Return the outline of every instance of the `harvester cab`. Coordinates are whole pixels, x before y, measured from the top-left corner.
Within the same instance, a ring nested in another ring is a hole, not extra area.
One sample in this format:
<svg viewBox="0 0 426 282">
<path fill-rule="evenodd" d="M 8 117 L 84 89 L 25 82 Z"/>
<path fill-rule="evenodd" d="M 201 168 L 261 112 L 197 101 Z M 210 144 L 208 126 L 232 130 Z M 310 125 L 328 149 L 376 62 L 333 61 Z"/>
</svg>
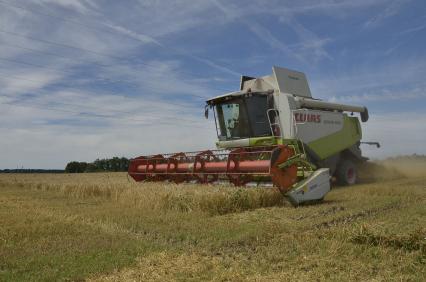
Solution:
<svg viewBox="0 0 426 282">
<path fill-rule="evenodd" d="M 355 112 L 359 113 L 363 123 L 368 120 L 368 108 L 357 106 L 331 103 L 312 98 L 311 92 L 306 77 L 303 73 L 274 66 L 272 75 L 256 78 L 242 75 L 238 91 L 215 97 L 206 101 L 206 117 L 208 117 L 208 108 L 213 109 L 218 139 L 216 143 L 217 150 L 211 150 L 196 152 L 142 156 L 132 160 L 129 169 L 129 174 L 137 181 L 147 180 L 156 181 L 170 180 L 175 182 L 192 181 L 203 183 L 219 182 L 225 179 L 238 186 L 244 185 L 250 182 L 259 183 L 271 182 L 295 205 L 311 201 L 320 200 L 330 191 L 330 180 L 333 176 L 342 184 L 350 185 L 355 183 L 357 178 L 357 165 L 367 160 L 361 154 L 360 146 L 362 134 L 358 117 L 347 115 Z"/>
</svg>

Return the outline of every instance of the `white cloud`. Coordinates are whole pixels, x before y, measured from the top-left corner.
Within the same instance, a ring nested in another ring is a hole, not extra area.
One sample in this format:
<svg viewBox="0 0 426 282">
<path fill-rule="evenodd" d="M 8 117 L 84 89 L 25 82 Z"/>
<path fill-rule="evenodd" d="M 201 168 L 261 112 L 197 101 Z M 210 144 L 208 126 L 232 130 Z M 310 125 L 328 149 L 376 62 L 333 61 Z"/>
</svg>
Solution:
<svg viewBox="0 0 426 282">
<path fill-rule="evenodd" d="M 90 121 L 98 121 L 103 119 L 94 119 L 89 116 L 77 116 L 83 123 L 79 125 L 51 124 L 40 122 L 45 119 L 54 121 L 63 118 L 70 118 L 69 114 L 59 112 L 40 110 L 32 108 L 14 108 L 9 110 L 21 114 L 21 119 L 14 122 L 15 126 L 8 126 L 4 121 L 0 127 L 0 148 L 10 148 L 2 151 L 2 157 L 0 168 L 17 167 L 15 166 L 50 168 L 62 168 L 69 160 L 92 161 L 97 158 L 117 156 L 135 157 L 139 155 L 156 153 L 157 152 L 182 151 L 211 148 L 215 139 L 214 125 L 210 122 L 204 121 L 202 115 L 197 118 L 193 117 L 190 121 L 181 121 L 176 119 L 181 116 L 171 116 L 170 112 L 157 112 L 155 117 L 161 117 L 146 125 L 125 119 L 109 119 L 106 126 L 90 125 Z M 137 118 L 146 119 L 150 114 L 141 110 Z M 38 122 L 25 124 L 25 121 L 32 120 L 36 115 Z M 163 124 L 166 120 L 170 125 Z M 16 150 L 11 148 L 21 148 Z"/>
<path fill-rule="evenodd" d="M 168 103 L 161 99 L 141 97 L 133 98 L 89 92 L 69 91 L 69 90 L 39 95 L 15 102 L 1 96 L 0 103 L 0 110 L 4 115 L 0 124 L 0 148 L 10 148 L 2 151 L 0 168 L 21 167 L 63 168 L 69 160 L 81 160 L 91 161 L 97 158 L 121 155 L 129 157 L 134 157 L 141 154 L 148 154 L 167 151 L 182 151 L 211 148 L 215 139 L 215 132 L 213 120 L 206 121 L 202 114 L 203 108 L 182 101 L 180 104 Z"/>
<path fill-rule="evenodd" d="M 386 5 L 386 0 L 334 1 L 301 1 L 285 4 L 281 1 L 258 1 L 247 6 L 235 1 L 220 2 L 180 0 L 176 1 L 138 1 L 130 7 L 119 1 L 111 1 L 104 5 L 88 0 L 34 0 L 20 5 L 45 13 L 54 14 L 56 18 L 9 7 L 0 10 L 0 29 L 61 44 L 48 44 L 0 32 L 0 42 L 29 47 L 69 58 L 68 60 L 0 44 L 1 57 L 44 65 L 53 70 L 2 62 L 0 72 L 0 110 L 3 114 L 0 129 L 1 167 L 63 167 L 68 160 L 87 160 L 118 155 L 133 156 L 158 152 L 213 148 L 216 135 L 212 120 L 206 122 L 202 116 L 203 100 L 190 95 L 208 97 L 220 94 L 218 90 L 210 89 L 211 85 L 226 78 L 238 86 L 238 73 L 219 60 L 211 60 L 202 48 L 193 49 L 180 41 L 190 35 L 202 38 L 203 34 L 224 32 L 232 25 L 239 25 L 256 36 L 255 40 L 280 52 L 290 58 L 296 57 L 299 61 L 309 64 L 332 58 L 327 48 L 340 39 L 323 36 L 301 18 L 311 14 L 337 18 L 349 16 L 353 12 Z M 402 92 L 408 100 L 423 98 L 425 67 L 423 58 L 397 61 L 377 67 L 367 64 L 362 67 L 348 68 L 332 77 L 327 74 L 314 77 L 312 88 L 315 96 L 357 102 L 399 99 Z M 391 128 L 395 125 L 409 135 L 421 130 L 425 119 L 421 116 L 410 117 L 422 121 L 404 129 L 399 120 L 402 116 L 382 117 L 373 114 L 364 131 L 367 139 L 389 140 L 397 135 Z M 297 34 L 296 40 L 290 43 L 274 28 L 270 28 L 268 20 L 282 18 L 282 26 Z M 210 76 L 186 74 L 184 68 L 195 62 L 199 62 L 218 72 Z M 422 150 L 418 145 L 424 136 L 420 135 L 405 142 L 418 142 L 399 151 L 391 144 L 384 144 L 384 155 L 416 149 Z M 389 11 L 374 22 L 378 25 L 393 14 Z M 93 51 L 93 52 L 64 47 L 61 43 Z M 260 61 L 269 61 L 268 52 L 263 52 Z M 111 67 L 100 67 L 92 62 L 102 63 Z M 418 27 L 406 32 L 414 32 L 422 29 Z M 161 53 L 159 57 L 149 57 L 154 54 Z M 66 21 L 57 20 L 62 16 Z M 240 67 L 245 62 L 237 62 Z M 216 44 L 229 44 L 225 41 Z"/>
<path fill-rule="evenodd" d="M 55 168 L 63 168 L 69 160 L 92 161 L 97 158 L 120 156 L 135 157 L 141 155 L 178 151 L 199 150 L 211 148 L 215 137 L 214 129 L 208 128 L 196 131 L 190 127 L 163 126 L 159 128 L 152 127 L 148 128 L 133 126 L 118 126 L 110 127 L 102 132 L 98 130 L 91 133 L 70 131 L 56 127 L 48 127 L 34 125 L 31 129 L 22 130 L 16 129 L 5 130 L 0 127 L 0 133 L 3 137 L 0 141 L 0 146 L 4 147 L 12 144 L 21 150 L 8 150 L 2 153 L 2 162 L 0 167 L 4 168 L 20 166 L 28 167 Z"/>
<path fill-rule="evenodd" d="M 57 73 L 53 73 L 48 71 L 36 71 L 27 69 L 23 71 L 19 71 L 11 73 L 10 70 L 8 74 L 4 75 L 4 71 L 0 72 L 0 83 L 2 86 L 0 90 L 0 94 L 4 95 L 15 96 L 29 92 L 39 90 L 63 78 L 63 75 Z"/>
</svg>

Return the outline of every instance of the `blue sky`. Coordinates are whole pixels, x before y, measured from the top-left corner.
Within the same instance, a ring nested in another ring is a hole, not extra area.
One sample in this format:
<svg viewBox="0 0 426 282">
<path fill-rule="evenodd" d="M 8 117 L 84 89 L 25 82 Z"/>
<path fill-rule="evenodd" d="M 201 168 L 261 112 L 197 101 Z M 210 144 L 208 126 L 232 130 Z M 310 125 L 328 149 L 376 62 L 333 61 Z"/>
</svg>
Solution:
<svg viewBox="0 0 426 282">
<path fill-rule="evenodd" d="M 0 0 L 0 168 L 62 168 L 70 160 L 91 161 L 98 158 L 213 148 L 216 135 L 213 122 L 203 119 L 203 99 L 237 89 L 240 75 L 260 76 L 270 74 L 273 64 L 298 70 L 307 74 L 314 97 L 335 102 L 366 105 L 370 112 L 370 121 L 364 125 L 364 141 L 379 141 L 384 146 L 380 149 L 363 147 L 365 155 L 374 158 L 416 153 L 425 154 L 426 122 L 426 2 L 405 0 L 335 1 L 226 1 L 222 0 L 188 1 L 37 0 L 25 1 Z"/>
</svg>

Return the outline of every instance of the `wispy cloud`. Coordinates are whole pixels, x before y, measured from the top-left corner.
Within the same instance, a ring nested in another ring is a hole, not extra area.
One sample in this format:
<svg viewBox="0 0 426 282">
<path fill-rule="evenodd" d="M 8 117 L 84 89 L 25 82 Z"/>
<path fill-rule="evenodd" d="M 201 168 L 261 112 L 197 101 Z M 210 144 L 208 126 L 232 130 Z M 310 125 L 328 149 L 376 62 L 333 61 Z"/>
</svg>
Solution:
<svg viewBox="0 0 426 282">
<path fill-rule="evenodd" d="M 246 20 L 243 16 L 243 12 L 236 7 L 228 7 L 218 0 L 214 0 L 213 2 L 218 9 L 224 13 L 228 20 L 234 21 L 238 21 L 242 23 L 260 40 L 265 44 L 284 53 L 288 55 L 293 54 L 301 61 L 306 61 L 303 57 L 296 53 L 293 53 L 291 49 L 282 41 L 272 34 L 270 30 L 264 27 L 260 24 L 256 22 L 255 18 L 250 18 L 250 20 Z"/>
<path fill-rule="evenodd" d="M 332 41 L 328 38 L 321 38 L 301 24 L 296 18 L 297 13 L 294 11 L 285 7 L 274 10 L 273 6 L 269 7 L 266 3 L 263 7 L 256 7 L 248 10 L 243 8 L 233 6 L 228 4 L 226 5 L 218 0 L 214 0 L 213 2 L 218 9 L 223 12 L 228 20 L 233 21 L 237 21 L 244 24 L 256 37 L 266 45 L 298 60 L 306 64 L 313 60 L 316 62 L 324 58 L 332 59 L 330 55 L 325 49 L 325 45 Z M 295 43 L 289 43 L 275 35 L 273 33 L 271 28 L 266 28 L 261 24 L 257 22 L 255 17 L 248 17 L 248 15 L 255 12 L 257 8 L 262 13 L 275 15 L 276 14 L 280 14 L 279 19 L 280 23 L 284 23 L 286 28 L 295 32 L 299 38 L 299 42 Z"/>
<path fill-rule="evenodd" d="M 70 9 L 82 14 L 86 14 L 93 8 L 97 7 L 97 4 L 90 0 L 32 0 L 33 3 L 45 6 L 46 5 L 53 5 L 60 6 L 65 8 Z"/>
<path fill-rule="evenodd" d="M 62 79 L 63 75 L 46 71 L 35 71 L 30 69 L 26 69 L 26 70 L 11 74 L 10 69 L 6 75 L 4 71 L 0 71 L 0 83 L 2 86 L 0 90 L 0 95 L 5 95 L 6 92 L 8 96 L 18 96 L 22 94 L 26 93 L 30 91 L 36 91 L 44 88 Z"/>
<path fill-rule="evenodd" d="M 376 27 L 380 25 L 387 19 L 398 14 L 403 6 L 404 5 L 410 1 L 411 0 L 393 0 L 390 4 L 385 7 L 383 11 L 380 12 L 376 15 L 365 22 L 364 25 L 365 28 L 372 28 Z"/>
<path fill-rule="evenodd" d="M 153 13 L 157 13 L 157 17 L 149 22 L 140 22 L 147 33 L 136 32 L 127 27 L 125 27 L 109 20 L 104 17 L 98 23 L 111 29 L 117 32 L 130 37 L 143 43 L 151 43 L 160 47 L 164 50 L 173 54 L 182 56 L 194 60 L 214 69 L 231 75 L 240 76 L 240 74 L 229 67 L 216 62 L 208 58 L 198 55 L 194 52 L 177 48 L 172 45 L 161 42 L 161 39 L 171 34 L 194 28 L 204 24 L 217 22 L 207 16 L 208 12 L 211 8 L 210 2 L 201 2 L 196 4 L 184 1 L 181 3 L 172 3 L 169 5 L 160 5 L 151 3 L 141 2 L 140 4 L 143 9 L 138 10 L 142 13 L 138 16 L 142 19 L 146 17 L 150 17 Z M 173 24 L 164 24 L 172 20 Z M 137 26 L 139 30 L 141 26 Z"/>
<path fill-rule="evenodd" d="M 349 68 L 344 72 L 322 74 L 312 77 L 311 82 L 311 90 L 320 98 L 329 99 L 333 97 L 356 96 L 366 92 L 381 91 L 384 89 L 409 89 L 424 84 L 423 78 L 426 74 L 425 58 L 420 57 L 418 58 L 404 58 L 403 60 L 397 59 L 385 62 L 379 66 L 363 65 L 357 66 L 350 70 Z"/>
<path fill-rule="evenodd" d="M 161 47 L 163 47 L 163 45 L 157 40 L 150 36 L 132 31 L 126 28 L 110 22 L 102 22 L 101 24 L 124 35 L 128 36 L 145 44 L 146 43 L 152 43 Z"/>
<path fill-rule="evenodd" d="M 406 29 L 398 33 L 399 35 L 403 35 L 413 33 L 424 30 L 426 29 L 426 24 L 422 25 Z"/>
<path fill-rule="evenodd" d="M 426 98 L 426 87 L 421 88 L 417 87 L 415 88 L 410 88 L 403 90 L 392 91 L 388 89 L 381 89 L 380 91 L 367 93 L 360 93 L 356 95 L 336 96 L 331 97 L 329 101 L 340 102 L 351 102 L 364 103 L 380 101 L 385 101 L 389 102 L 394 101 L 405 101 L 418 99 L 422 99 Z"/>
<path fill-rule="evenodd" d="M 280 16 L 280 22 L 285 23 L 288 27 L 293 29 L 296 33 L 300 39 L 300 43 L 295 44 L 293 48 L 293 54 L 299 52 L 301 57 L 308 59 L 313 58 L 317 62 L 322 59 L 325 58 L 332 60 L 331 55 L 326 51 L 325 46 L 332 41 L 330 38 L 321 38 L 313 32 L 305 27 L 291 15 Z"/>
<path fill-rule="evenodd" d="M 292 55 L 300 61 L 306 63 L 307 61 L 306 59 L 297 52 L 292 52 L 292 50 L 284 43 L 280 40 L 275 37 L 269 30 L 265 28 L 261 25 L 254 22 L 250 22 L 249 24 L 248 22 L 249 29 L 260 39 L 265 43 L 272 47 L 273 48 L 277 49 L 284 53 L 288 55 Z"/>
<path fill-rule="evenodd" d="M 160 99 L 133 98 L 111 95 L 95 95 L 89 92 L 56 92 L 54 97 L 47 94 L 42 96 L 38 95 L 26 102 L 13 105 L 3 103 L 8 101 L 0 100 L 0 110 L 4 115 L 0 127 L 1 140 L 0 146 L 9 149 L 2 151 L 2 160 L 0 167 L 14 167 L 23 165 L 27 167 L 63 167 L 67 160 L 84 160 L 89 161 L 101 157 L 110 157 L 118 155 L 129 156 L 167 151 L 182 151 L 196 149 L 205 149 L 213 146 L 215 132 L 212 120 L 206 121 L 202 115 L 202 110 L 189 104 L 185 105 L 166 104 Z M 10 150 L 12 145 L 21 150 Z"/>
<path fill-rule="evenodd" d="M 308 15 L 310 14 L 317 15 L 321 14 L 326 15 L 329 17 L 338 18 L 346 18 L 351 16 L 355 12 L 364 10 L 373 7 L 379 6 L 385 4 L 389 2 L 389 0 L 357 0 L 359 1 L 345 0 L 338 1 L 332 0 L 326 0 L 316 1 L 306 0 L 304 1 L 299 1 L 292 3 L 283 7 L 277 4 L 281 2 L 274 2 L 268 1 L 262 4 L 268 4 L 272 5 L 268 7 L 275 15 L 281 16 L 285 13 L 287 15 L 293 16 L 302 15 Z"/>
</svg>

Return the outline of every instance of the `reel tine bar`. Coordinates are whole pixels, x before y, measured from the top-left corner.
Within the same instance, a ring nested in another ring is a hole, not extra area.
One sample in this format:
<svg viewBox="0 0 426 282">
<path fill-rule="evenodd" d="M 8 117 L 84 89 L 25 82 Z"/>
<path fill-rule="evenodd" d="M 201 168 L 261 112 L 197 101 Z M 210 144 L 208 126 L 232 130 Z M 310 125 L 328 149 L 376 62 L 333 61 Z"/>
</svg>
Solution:
<svg viewBox="0 0 426 282">
<path fill-rule="evenodd" d="M 293 184 L 297 176 L 297 171 L 294 167 L 287 171 L 286 169 L 279 169 L 278 165 L 282 163 L 294 154 L 293 148 L 283 145 L 276 145 L 274 146 L 252 147 L 245 147 L 237 148 L 231 151 L 221 150 L 210 150 L 194 152 L 156 155 L 152 156 L 142 156 L 131 160 L 129 167 L 129 175 L 137 181 L 163 181 L 167 180 L 177 183 L 188 181 L 195 181 L 199 183 L 210 183 L 215 182 L 221 179 L 227 180 L 237 186 L 244 185 L 251 181 L 256 180 L 256 177 L 269 178 L 277 186 L 286 189 Z"/>
</svg>

